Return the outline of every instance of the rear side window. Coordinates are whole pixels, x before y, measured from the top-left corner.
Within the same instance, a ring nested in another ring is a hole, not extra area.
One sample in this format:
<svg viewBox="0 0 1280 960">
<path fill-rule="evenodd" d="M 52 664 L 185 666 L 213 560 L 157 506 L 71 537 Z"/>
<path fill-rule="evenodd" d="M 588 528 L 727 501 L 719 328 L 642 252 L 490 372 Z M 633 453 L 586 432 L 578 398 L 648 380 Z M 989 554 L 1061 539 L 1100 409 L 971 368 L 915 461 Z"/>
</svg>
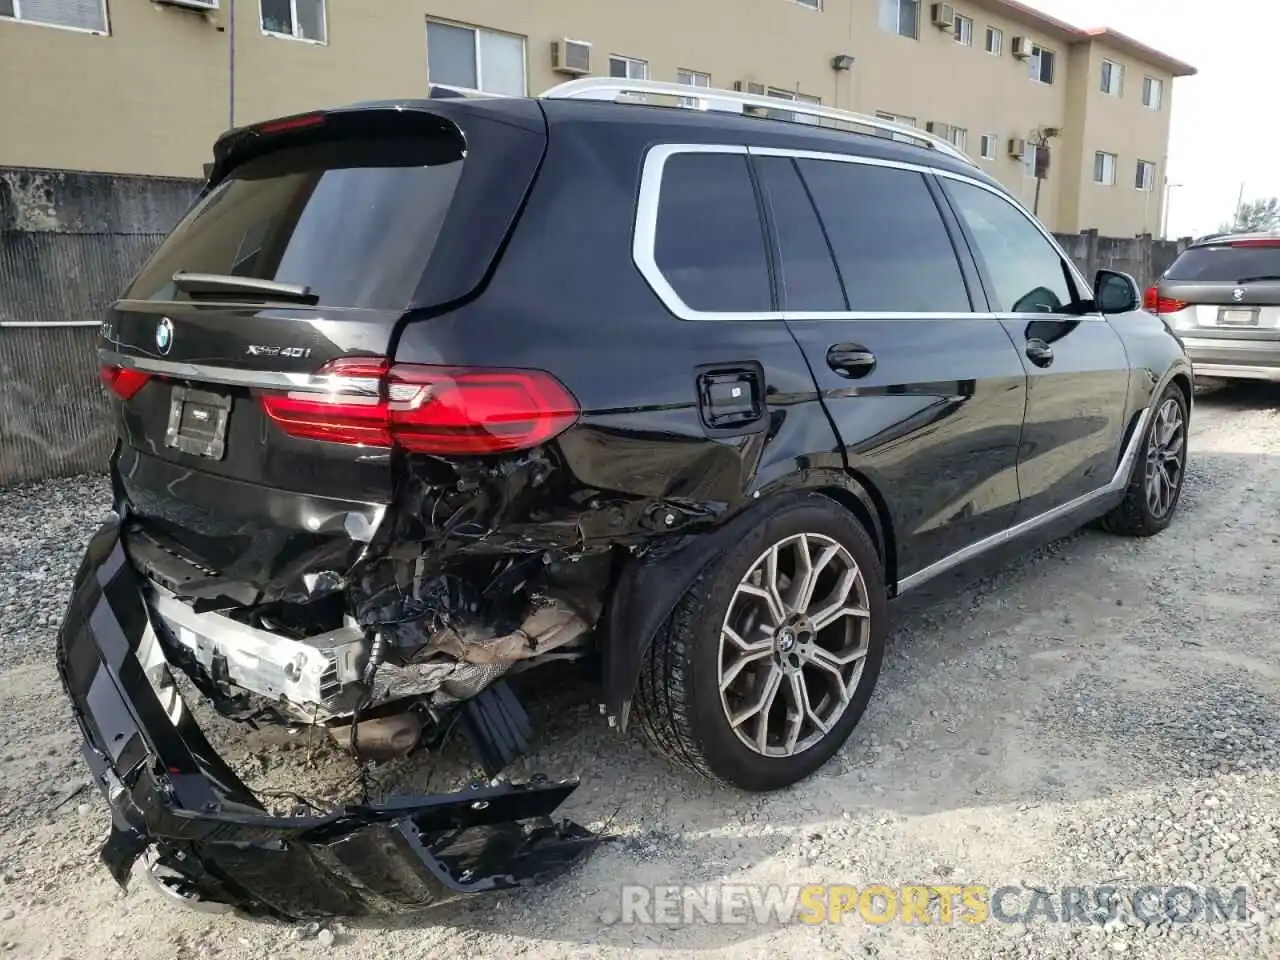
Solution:
<svg viewBox="0 0 1280 960">
<path fill-rule="evenodd" d="M 833 250 L 851 312 L 970 312 L 972 308 L 957 256 L 939 211 L 922 174 L 896 169 L 828 160 L 801 160 L 797 163 L 814 201 Z"/>
<path fill-rule="evenodd" d="M 746 155 L 715 153 L 676 153 L 667 159 L 663 169 L 655 242 L 655 261 L 660 271 L 683 301 L 694 310 L 724 312 L 768 312 L 773 308 L 763 229 Z"/>
<path fill-rule="evenodd" d="M 808 194 L 792 159 L 768 157 L 757 159 L 757 170 L 775 227 L 780 256 L 780 282 L 783 308 L 791 311 L 840 312 L 848 309 L 829 245 Z"/>
<path fill-rule="evenodd" d="M 322 305 L 400 310 L 408 304 L 423 275 L 461 176 L 463 161 L 453 140 L 421 136 L 342 141 L 279 150 L 247 162 L 198 202 L 157 251 L 125 295 L 131 299 L 180 300 L 171 279 L 176 271 L 235 275 L 309 286 Z"/>
<path fill-rule="evenodd" d="M 1191 281 L 1239 283 L 1262 279 L 1280 279 L 1280 243 L 1274 246 L 1242 246 L 1220 245 L 1191 248 L 1182 253 L 1165 274 L 1166 280 Z"/>
</svg>

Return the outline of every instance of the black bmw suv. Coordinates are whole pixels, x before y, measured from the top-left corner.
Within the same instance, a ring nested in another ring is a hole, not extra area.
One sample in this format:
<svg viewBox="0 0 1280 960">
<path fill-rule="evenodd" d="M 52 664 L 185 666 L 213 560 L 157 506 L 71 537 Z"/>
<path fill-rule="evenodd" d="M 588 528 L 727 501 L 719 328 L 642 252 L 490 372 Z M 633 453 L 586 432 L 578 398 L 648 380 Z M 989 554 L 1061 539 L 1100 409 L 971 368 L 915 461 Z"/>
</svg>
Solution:
<svg viewBox="0 0 1280 960">
<path fill-rule="evenodd" d="M 1103 271 L 1090 286 L 1034 217 L 954 148 L 910 129 L 800 103 L 789 123 L 771 100 L 712 90 L 691 110 L 656 102 L 687 87 L 585 79 L 532 99 L 456 98 L 370 103 L 267 122 L 220 137 L 205 192 L 111 308 L 100 335 L 102 374 L 113 395 L 120 440 L 110 463 L 118 516 L 89 545 L 59 637 L 59 666 L 115 824 L 102 855 L 120 882 L 147 850 L 151 875 L 177 896 L 285 917 L 375 913 L 536 881 L 576 859 L 597 837 L 551 816 L 574 783 L 489 783 L 461 793 L 267 809 L 207 743 L 188 708 L 191 687 L 225 718 L 328 729 L 365 765 L 431 747 L 460 729 L 491 777 L 523 749 L 530 734 L 521 699 L 537 695 L 545 664 L 575 660 L 598 685 L 603 724 L 639 731 L 664 755 L 702 775 L 748 790 L 780 789 L 816 771 L 839 749 L 866 708 L 882 664 L 890 598 L 1095 520 L 1115 534 L 1150 536 L 1170 524 L 1185 471 L 1192 371 L 1182 347 L 1127 276 Z"/>
</svg>

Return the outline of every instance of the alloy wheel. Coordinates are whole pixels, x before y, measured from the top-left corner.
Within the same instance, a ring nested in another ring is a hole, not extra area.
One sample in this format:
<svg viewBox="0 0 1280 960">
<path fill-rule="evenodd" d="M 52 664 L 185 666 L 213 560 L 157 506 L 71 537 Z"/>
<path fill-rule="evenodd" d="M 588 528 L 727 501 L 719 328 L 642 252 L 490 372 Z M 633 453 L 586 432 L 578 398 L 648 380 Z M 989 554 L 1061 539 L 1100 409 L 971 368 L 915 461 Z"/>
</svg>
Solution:
<svg viewBox="0 0 1280 960">
<path fill-rule="evenodd" d="M 760 555 L 737 586 L 722 625 L 719 644 L 720 696 L 726 719 L 741 742 L 755 753 L 769 757 L 791 757 L 813 747 L 835 726 L 845 712 L 862 677 L 870 640 L 870 613 L 867 583 L 851 553 L 835 539 L 809 532 L 785 538 Z"/>
<path fill-rule="evenodd" d="M 1186 446 L 1185 420 L 1181 406 L 1175 398 L 1169 397 L 1160 406 L 1149 437 L 1146 460 L 1145 487 L 1147 505 L 1154 519 L 1162 519 L 1172 510 L 1182 477 Z"/>
</svg>

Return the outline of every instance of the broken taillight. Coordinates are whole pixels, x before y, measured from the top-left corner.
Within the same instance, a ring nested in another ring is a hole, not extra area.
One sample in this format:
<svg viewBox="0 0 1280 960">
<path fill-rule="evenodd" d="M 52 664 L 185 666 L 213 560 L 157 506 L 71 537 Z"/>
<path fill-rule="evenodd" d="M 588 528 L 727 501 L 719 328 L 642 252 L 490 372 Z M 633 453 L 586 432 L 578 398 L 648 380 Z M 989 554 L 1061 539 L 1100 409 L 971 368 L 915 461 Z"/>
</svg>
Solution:
<svg viewBox="0 0 1280 960">
<path fill-rule="evenodd" d="M 150 374 L 142 371 L 110 365 L 100 365 L 100 377 L 104 384 L 117 396 L 122 400 L 128 400 L 138 393 L 150 378 Z"/>
<path fill-rule="evenodd" d="M 1172 298 L 1160 296 L 1158 286 L 1151 286 L 1145 292 L 1143 305 L 1145 310 L 1158 314 L 1175 313 L 1185 309 L 1189 304 L 1183 301 Z"/>
<path fill-rule="evenodd" d="M 576 400 L 554 376 L 537 370 L 497 370 L 389 363 L 369 358 L 343 358 L 327 364 L 318 374 L 327 380 L 327 390 L 259 394 L 259 400 L 270 419 L 291 436 L 340 443 L 399 448 L 412 452 L 454 456 L 504 453 L 532 448 L 552 439 L 577 421 L 580 411 Z"/>
</svg>

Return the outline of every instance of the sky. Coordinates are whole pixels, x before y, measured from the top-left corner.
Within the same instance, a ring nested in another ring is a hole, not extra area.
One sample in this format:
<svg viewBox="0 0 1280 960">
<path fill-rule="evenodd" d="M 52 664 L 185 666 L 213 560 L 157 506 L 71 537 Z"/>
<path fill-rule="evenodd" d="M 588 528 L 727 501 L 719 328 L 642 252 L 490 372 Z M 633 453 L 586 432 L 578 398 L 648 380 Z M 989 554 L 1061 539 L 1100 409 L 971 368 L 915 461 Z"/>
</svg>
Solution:
<svg viewBox="0 0 1280 960">
<path fill-rule="evenodd" d="M 1109 26 L 1198 68 L 1198 75 L 1174 80 L 1168 172 L 1169 192 L 1169 236 L 1194 236 L 1212 231 L 1231 217 L 1243 183 L 1245 200 L 1280 196 L 1280 127 L 1275 96 L 1277 85 L 1273 71 L 1280 70 L 1280 52 L 1275 48 L 1280 31 L 1280 0 L 1024 0 L 1027 4 L 1078 27 Z"/>
</svg>

